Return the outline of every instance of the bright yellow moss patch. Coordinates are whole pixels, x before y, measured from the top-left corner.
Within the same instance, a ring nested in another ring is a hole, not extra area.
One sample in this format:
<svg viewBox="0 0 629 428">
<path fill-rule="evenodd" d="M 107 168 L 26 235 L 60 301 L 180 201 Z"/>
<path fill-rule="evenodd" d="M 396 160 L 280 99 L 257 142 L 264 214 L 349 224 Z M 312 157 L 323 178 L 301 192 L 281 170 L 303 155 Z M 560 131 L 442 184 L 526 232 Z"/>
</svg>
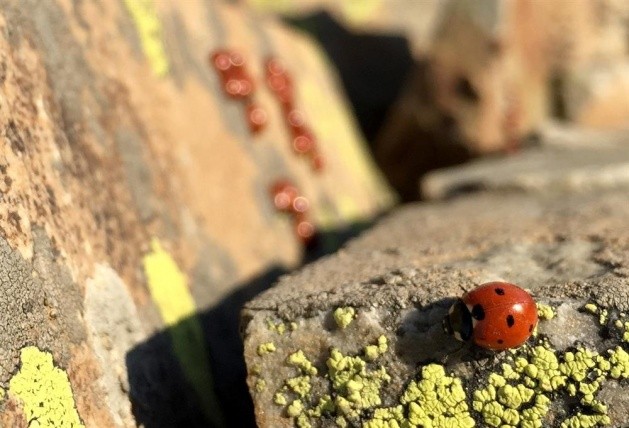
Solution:
<svg viewBox="0 0 629 428">
<path fill-rule="evenodd" d="M 267 343 L 263 343 L 258 346 L 257 350 L 257 354 L 260 356 L 266 355 L 266 354 L 275 352 L 276 348 L 273 342 L 269 342 Z"/>
<path fill-rule="evenodd" d="M 76 409 L 73 395 L 68 376 L 63 370 L 54 366 L 52 354 L 41 351 L 35 347 L 30 346 L 22 349 L 21 354 L 21 367 L 18 373 L 9 381 L 9 393 L 23 402 L 24 411 L 30 426 L 47 427 L 83 427 Z"/>
<path fill-rule="evenodd" d="M 335 310 L 333 314 L 336 323 L 341 329 L 345 329 L 353 320 L 356 314 L 354 307 L 340 307 Z"/>
<path fill-rule="evenodd" d="M 443 365 L 431 364 L 422 368 L 422 379 L 418 381 L 412 381 L 402 396 L 400 402 L 409 407 L 408 421 L 412 424 L 423 426 L 431 426 L 437 428 L 455 427 L 460 428 L 469 428 L 474 427 L 475 423 L 470 414 L 465 400 L 466 396 L 460 379 L 446 375 Z"/>
<path fill-rule="evenodd" d="M 543 320 L 549 320 L 554 318 L 555 317 L 555 313 L 552 307 L 548 305 L 537 303 L 537 305 L 538 317 Z"/>
<path fill-rule="evenodd" d="M 169 67 L 168 61 L 162 40 L 162 34 L 161 23 L 157 15 L 154 4 L 152 0 L 125 0 L 124 3 L 132 18 L 135 24 L 138 35 L 140 39 L 143 51 L 147 58 L 154 73 L 158 76 L 164 76 L 168 73 Z"/>
<path fill-rule="evenodd" d="M 149 288 L 153 299 L 158 307 L 163 320 L 168 326 L 172 326 L 178 322 L 195 314 L 196 310 L 194 302 L 188 288 L 186 276 L 181 271 L 173 259 L 162 247 L 159 241 L 155 237 L 151 243 L 152 252 L 146 255 L 143 261 Z"/>
</svg>

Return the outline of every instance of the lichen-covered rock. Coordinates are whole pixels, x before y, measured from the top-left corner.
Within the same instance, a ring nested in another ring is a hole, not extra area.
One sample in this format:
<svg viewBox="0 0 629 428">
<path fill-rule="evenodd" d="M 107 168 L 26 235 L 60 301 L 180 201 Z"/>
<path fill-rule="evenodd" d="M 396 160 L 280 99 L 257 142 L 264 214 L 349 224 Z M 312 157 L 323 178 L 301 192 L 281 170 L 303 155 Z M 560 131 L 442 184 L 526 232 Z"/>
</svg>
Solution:
<svg viewBox="0 0 629 428">
<path fill-rule="evenodd" d="M 259 427 L 299 426 L 436 427 L 509 426 L 527 427 L 624 426 L 629 422 L 625 409 L 626 382 L 629 377 L 628 338 L 629 314 L 629 233 L 625 225 L 629 209 L 625 191 L 609 190 L 596 193 L 480 194 L 443 203 L 432 203 L 402 208 L 338 253 L 281 279 L 277 285 L 249 303 L 242 314 L 249 387 L 254 400 Z M 505 280 L 528 288 L 537 299 L 540 324 L 532 339 L 518 350 L 492 354 L 461 344 L 443 332 L 441 322 L 453 300 L 476 285 L 491 280 Z M 273 353 L 257 353 L 259 345 L 273 343 Z"/>
<path fill-rule="evenodd" d="M 259 19 L 250 11 L 219 2 L 130 0 L 121 2 L 27 1 L 0 1 L 0 337 L 0 426 L 219 426 L 250 418 L 235 318 L 242 299 L 235 290 L 247 280 L 244 297 L 267 285 L 270 277 L 301 261 L 305 243 L 315 228 L 327 233 L 370 218 L 391 204 L 393 197 L 371 165 L 327 61 L 311 41 L 271 19 Z M 278 179 L 290 180 L 299 190 L 299 203 L 287 213 L 277 211 L 271 187 Z M 232 81 L 227 80 L 213 53 L 231 51 Z M 235 387 L 219 388 L 228 398 L 217 397 L 214 382 Z M 333 248 L 337 242 L 321 241 Z M 255 288 L 252 278 L 262 278 Z"/>
</svg>

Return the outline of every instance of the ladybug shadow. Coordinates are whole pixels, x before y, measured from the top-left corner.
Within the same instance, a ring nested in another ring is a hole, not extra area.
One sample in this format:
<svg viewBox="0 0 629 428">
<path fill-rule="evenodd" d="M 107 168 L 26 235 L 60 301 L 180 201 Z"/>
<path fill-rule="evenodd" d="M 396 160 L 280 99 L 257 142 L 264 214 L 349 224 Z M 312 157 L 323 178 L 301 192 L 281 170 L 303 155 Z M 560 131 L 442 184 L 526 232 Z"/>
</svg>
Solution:
<svg viewBox="0 0 629 428">
<path fill-rule="evenodd" d="M 397 340 L 395 347 L 396 354 L 401 361 L 410 366 L 415 366 L 436 363 L 450 367 L 465 363 L 483 363 L 491 360 L 495 354 L 475 346 L 470 342 L 461 342 L 445 332 L 443 326 L 443 320 L 447 316 L 449 308 L 457 300 L 453 298 L 443 298 L 429 305 L 415 308 L 404 315 L 396 332 Z"/>
</svg>

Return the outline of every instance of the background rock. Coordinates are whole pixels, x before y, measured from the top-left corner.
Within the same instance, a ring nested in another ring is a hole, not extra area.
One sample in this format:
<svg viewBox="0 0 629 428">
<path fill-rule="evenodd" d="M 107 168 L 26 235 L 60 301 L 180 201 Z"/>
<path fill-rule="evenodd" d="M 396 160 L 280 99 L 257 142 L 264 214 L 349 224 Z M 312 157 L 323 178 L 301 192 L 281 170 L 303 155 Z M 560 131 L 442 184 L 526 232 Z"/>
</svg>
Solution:
<svg viewBox="0 0 629 428">
<path fill-rule="evenodd" d="M 598 189 L 629 188 L 629 135 L 625 133 L 586 131 L 577 132 L 568 128 L 550 128 L 548 132 L 540 134 L 538 146 L 521 151 L 517 156 L 502 156 L 476 160 L 465 165 L 441 169 L 427 174 L 421 182 L 421 194 L 424 199 L 445 199 L 461 193 L 480 191 L 507 192 L 586 192 Z"/>
</svg>

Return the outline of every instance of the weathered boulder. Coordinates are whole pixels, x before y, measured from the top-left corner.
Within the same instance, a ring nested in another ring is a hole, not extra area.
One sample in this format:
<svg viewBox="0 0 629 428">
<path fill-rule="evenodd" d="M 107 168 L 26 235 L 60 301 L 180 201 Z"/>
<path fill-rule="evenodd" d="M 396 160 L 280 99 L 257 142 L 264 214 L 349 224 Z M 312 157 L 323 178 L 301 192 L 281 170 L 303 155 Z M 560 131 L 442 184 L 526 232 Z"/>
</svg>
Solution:
<svg viewBox="0 0 629 428">
<path fill-rule="evenodd" d="M 589 130 L 578 127 L 552 126 L 550 124 L 543 127 L 539 135 L 539 143 L 537 147 L 529 148 L 511 156 L 500 156 L 475 160 L 467 164 L 443 169 L 428 173 L 420 182 L 421 194 L 424 199 L 445 199 L 463 193 L 487 191 L 492 192 L 586 192 L 598 189 L 621 188 L 629 188 L 629 132 L 616 132 Z"/>
<path fill-rule="evenodd" d="M 371 165 L 326 60 L 310 40 L 271 19 L 260 19 L 249 11 L 219 2 L 132 1 L 98 2 L 48 1 L 0 1 L 0 370 L 0 426 L 221 426 L 223 421 L 233 427 L 251 419 L 236 321 L 241 301 L 267 285 L 281 270 L 301 263 L 303 242 L 314 226 L 332 239 L 321 243 L 335 246 L 333 231 L 370 218 L 392 202 L 391 194 Z M 298 190 L 289 214 L 277 211 L 271 187 L 278 179 L 290 180 Z M 213 54 L 229 51 L 227 65 Z"/>
<path fill-rule="evenodd" d="M 550 426 L 595 426 L 607 423 L 617 427 L 629 424 L 626 400 L 629 359 L 627 349 L 629 338 L 629 229 L 625 226 L 629 210 L 626 189 L 579 193 L 553 192 L 523 194 L 485 193 L 452 200 L 412 205 L 398 210 L 336 254 L 281 279 L 277 285 L 247 304 L 243 316 L 243 333 L 250 391 L 254 399 L 257 421 L 260 427 L 302 426 Z M 443 332 L 441 322 L 453 300 L 474 286 L 491 280 L 505 280 L 529 288 L 538 301 L 541 320 L 536 334 L 523 348 L 491 355 L 461 344 Z"/>
</svg>

